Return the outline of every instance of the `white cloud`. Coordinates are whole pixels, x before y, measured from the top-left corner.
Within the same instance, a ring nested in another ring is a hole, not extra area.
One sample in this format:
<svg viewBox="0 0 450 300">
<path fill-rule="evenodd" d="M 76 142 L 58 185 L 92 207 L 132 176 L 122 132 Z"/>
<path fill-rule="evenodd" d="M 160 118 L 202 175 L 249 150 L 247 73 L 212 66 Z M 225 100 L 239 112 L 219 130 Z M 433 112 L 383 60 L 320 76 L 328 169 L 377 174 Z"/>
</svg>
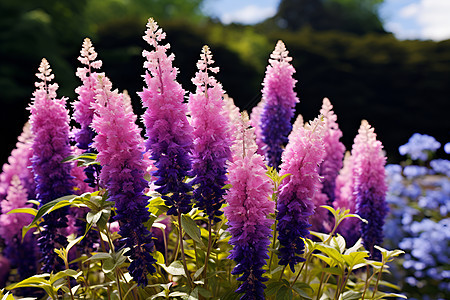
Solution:
<svg viewBox="0 0 450 300">
<path fill-rule="evenodd" d="M 418 3 L 413 3 L 411 4 L 406 6 L 400 10 L 399 15 L 404 18 L 408 18 L 417 16 L 418 12 L 419 14 L 419 9 L 420 7 Z"/>
<path fill-rule="evenodd" d="M 246 24 L 254 24 L 264 20 L 265 19 L 273 16 L 276 12 L 276 7 L 261 7 L 254 5 L 249 5 L 241 9 L 230 12 L 224 13 L 221 17 L 222 22 L 226 24 L 233 23 L 231 22 Z"/>
<path fill-rule="evenodd" d="M 399 17 L 406 19 L 413 20 L 418 26 L 420 28 L 415 37 L 423 39 L 442 40 L 450 38 L 450 0 L 418 0 L 417 2 L 406 6 L 399 11 Z M 404 32 L 398 35 L 409 36 L 411 32 Z M 404 25 L 403 30 L 409 31 Z"/>
</svg>

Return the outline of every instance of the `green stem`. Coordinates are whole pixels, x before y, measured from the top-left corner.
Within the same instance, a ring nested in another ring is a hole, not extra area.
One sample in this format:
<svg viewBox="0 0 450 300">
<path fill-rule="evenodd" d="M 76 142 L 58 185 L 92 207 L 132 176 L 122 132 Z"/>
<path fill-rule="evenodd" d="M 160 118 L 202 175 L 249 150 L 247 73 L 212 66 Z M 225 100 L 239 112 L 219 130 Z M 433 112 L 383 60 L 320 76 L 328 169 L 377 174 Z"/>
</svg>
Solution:
<svg viewBox="0 0 450 300">
<path fill-rule="evenodd" d="M 208 282 L 207 273 L 208 264 L 212 246 L 212 222 L 213 221 L 209 220 L 208 225 L 209 238 L 208 239 L 208 246 L 206 255 L 205 259 L 205 263 L 203 272 L 204 282 L 204 288 L 207 289 Z"/>
<path fill-rule="evenodd" d="M 375 299 L 375 296 L 378 289 L 379 282 L 381 279 L 383 269 L 384 265 L 384 263 L 381 267 L 381 268 L 378 274 L 376 283 L 374 289 L 373 296 L 372 294 L 372 299 Z"/>
<path fill-rule="evenodd" d="M 370 265 L 366 265 L 366 281 L 364 289 L 362 296 L 362 300 L 364 300 L 366 292 L 370 282 L 369 275 L 370 275 L 369 266 Z"/>
<path fill-rule="evenodd" d="M 175 261 L 178 255 L 179 247 L 179 239 L 180 235 L 178 234 L 177 233 L 177 238 L 174 251 L 172 257 L 170 261 L 172 262 Z M 181 224 L 180 223 L 179 228 L 181 228 Z"/>
<path fill-rule="evenodd" d="M 199 269 L 199 265 L 197 252 L 197 248 L 195 240 L 193 240 L 194 252 L 195 257 L 195 261 L 197 269 Z"/>
<path fill-rule="evenodd" d="M 120 285 L 120 281 L 118 272 L 117 270 L 115 271 L 116 281 L 117 285 L 119 294 L 119 298 L 120 300 L 124 299 L 122 297 L 122 293 Z"/>
<path fill-rule="evenodd" d="M 186 274 L 187 280 L 190 288 L 192 291 L 193 287 L 194 287 L 189 274 L 188 270 L 185 256 L 184 251 L 183 238 L 183 234 L 181 224 L 181 213 L 180 211 L 178 215 L 179 233 L 179 237 L 181 253 L 183 264 L 184 269 Z"/>
<path fill-rule="evenodd" d="M 281 281 L 284 274 L 285 268 L 286 270 L 287 265 L 286 264 L 282 270 L 282 271 L 280 275 L 279 281 Z"/>
<path fill-rule="evenodd" d="M 319 300 L 320 298 L 320 294 L 323 283 L 323 279 L 324 279 L 325 272 L 320 272 L 322 273 L 321 275 L 320 282 L 317 292 L 317 296 L 316 300 Z"/>
<path fill-rule="evenodd" d="M 271 266 L 275 249 L 275 245 L 277 236 L 277 220 L 275 220 L 274 225 L 274 230 L 272 243 L 272 247 L 273 251 L 271 251 L 270 256 L 268 267 L 269 273 L 271 272 Z M 275 206 L 276 208 L 276 204 L 275 202 Z"/>
<path fill-rule="evenodd" d="M 290 287 L 291 289 L 299 277 L 302 271 L 306 264 L 307 265 L 309 263 L 311 255 L 309 255 L 313 252 L 308 252 L 307 257 L 305 261 L 302 265 L 297 275 L 292 283 L 291 283 Z"/>
</svg>

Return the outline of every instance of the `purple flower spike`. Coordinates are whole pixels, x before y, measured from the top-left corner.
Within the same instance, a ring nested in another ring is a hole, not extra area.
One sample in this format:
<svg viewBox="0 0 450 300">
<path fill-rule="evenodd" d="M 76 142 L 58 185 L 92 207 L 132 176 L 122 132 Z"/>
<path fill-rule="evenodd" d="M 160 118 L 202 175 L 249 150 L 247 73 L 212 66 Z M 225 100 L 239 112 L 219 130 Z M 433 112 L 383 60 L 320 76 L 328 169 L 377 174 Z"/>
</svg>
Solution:
<svg viewBox="0 0 450 300">
<path fill-rule="evenodd" d="M 148 160 L 143 159 L 144 147 L 139 128 L 135 123 L 137 117 L 129 109 L 123 96 L 111 90 L 112 85 L 108 78 L 99 76 L 96 92 L 95 114 L 92 125 L 97 134 L 94 139 L 94 146 L 98 151 L 97 159 L 102 166 L 101 179 L 102 184 L 107 188 L 109 195 L 109 200 L 114 202 L 117 215 L 113 218 L 121 223 L 119 233 L 122 237 L 126 247 L 130 248 L 128 254 L 132 261 L 128 269 L 132 277 L 139 285 L 144 286 L 148 283 L 147 275 L 156 272 L 153 264 L 157 261 L 151 256 L 154 246 L 151 233 L 147 229 L 144 224 L 149 218 L 149 213 L 146 207 L 149 197 L 142 193 L 147 186 L 144 176 L 148 166 Z"/>
<path fill-rule="evenodd" d="M 190 211 L 192 206 L 191 201 L 192 196 L 188 194 L 192 189 L 191 185 L 183 182 L 191 169 L 191 161 L 189 155 L 192 149 L 193 138 L 191 126 L 186 118 L 187 106 L 183 102 L 185 92 L 176 80 L 178 70 L 172 66 L 174 55 L 166 55 L 170 45 L 159 45 L 159 42 L 165 38 L 165 34 L 153 19 L 148 19 L 146 35 L 142 38 L 156 49 L 152 51 L 143 50 L 143 55 L 148 60 L 143 64 L 147 70 L 144 76 L 147 86 L 142 92 L 138 93 L 142 100 L 143 106 L 147 108 L 143 117 L 146 128 L 147 143 L 146 148 L 151 154 L 151 159 L 155 161 L 156 171 L 153 175 L 158 178 L 154 185 L 160 186 L 155 190 L 160 193 L 166 204 L 170 208 L 167 214 L 176 216 L 180 213 L 186 213 Z"/>
<path fill-rule="evenodd" d="M 260 121 L 261 130 L 262 130 L 263 141 L 266 146 L 265 152 L 266 160 L 270 166 L 277 168 L 280 164 L 284 145 L 288 142 L 288 136 L 292 129 L 291 120 L 294 115 L 294 107 L 299 101 L 294 90 L 296 80 L 292 77 L 295 72 L 293 66 L 289 63 L 292 59 L 289 55 L 282 40 L 278 42 L 269 60 L 270 64 L 267 68 L 262 91 L 264 102 L 264 106 Z"/>
<path fill-rule="evenodd" d="M 388 212 L 388 207 L 385 200 L 387 191 L 385 168 L 386 159 L 382 151 L 382 146 L 381 142 L 376 140 L 376 135 L 371 127 L 366 120 L 363 120 L 357 136 L 356 136 L 352 150 L 353 162 L 353 171 L 355 183 L 353 191 L 356 196 L 356 213 L 369 222 L 367 223 L 361 223 L 361 235 L 365 249 L 369 251 L 371 259 L 381 260 L 381 253 L 373 246 L 382 244 L 383 238 L 383 230 L 384 220 Z"/>
<path fill-rule="evenodd" d="M 323 160 L 325 153 L 325 149 L 322 137 L 324 126 L 323 121 L 317 118 L 309 124 L 304 127 L 300 127 L 297 132 L 293 135 L 283 154 L 280 175 L 292 174 L 285 178 L 281 184 L 277 207 L 278 212 L 277 217 L 278 222 L 277 229 L 279 233 L 280 249 L 279 251 L 280 265 L 289 265 L 293 272 L 296 264 L 305 260 L 300 256 L 304 251 L 304 241 L 300 238 L 305 238 L 309 233 L 308 229 L 311 225 L 308 219 L 314 212 L 315 207 L 312 200 L 314 195 L 321 187 L 318 166 Z"/>
<path fill-rule="evenodd" d="M 194 139 L 192 155 L 192 175 L 195 177 L 191 185 L 199 185 L 194 191 L 195 207 L 204 210 L 209 219 L 216 222 L 221 220 L 217 217 L 223 214 L 220 209 L 224 201 L 223 196 L 226 190 L 222 189 L 227 179 L 226 172 L 226 162 L 231 159 L 231 153 L 230 149 L 231 141 L 229 130 L 228 112 L 224 108 L 223 94 L 224 94 L 221 84 L 217 82 L 213 76 L 208 76 L 208 71 L 216 73 L 220 70 L 209 66 L 214 63 L 208 46 L 204 46 L 197 65 L 199 69 L 192 81 L 196 86 L 196 94 L 191 94 L 188 106 L 191 114 L 192 120 L 191 122 L 194 129 Z"/>
<path fill-rule="evenodd" d="M 262 276 L 264 272 L 263 267 L 266 263 L 267 256 L 267 248 L 270 243 L 271 226 L 273 221 L 268 219 L 268 215 L 274 212 L 274 203 L 269 198 L 272 192 L 272 183 L 265 173 L 266 171 L 262 155 L 256 154 L 257 147 L 255 142 L 254 129 L 249 126 L 248 116 L 245 111 L 239 128 L 234 134 L 235 142 L 232 147 L 233 161 L 229 166 L 229 181 L 232 186 L 225 197 L 228 204 L 224 209 L 228 222 L 228 229 L 231 234 L 230 244 L 234 246 L 229 257 L 238 263 L 231 273 L 235 275 L 244 274 L 237 279 L 244 282 L 235 292 L 245 294 L 239 299 L 264 299 L 264 281 L 268 280 Z"/>
<path fill-rule="evenodd" d="M 31 112 L 30 121 L 32 133 L 34 137 L 33 146 L 32 168 L 35 175 L 36 189 L 36 194 L 41 206 L 57 198 L 73 193 L 74 184 L 71 175 L 71 164 L 62 163 L 62 160 L 71 154 L 69 142 L 69 114 L 66 108 L 66 98 L 56 99 L 57 84 L 48 84 L 54 77 L 46 59 L 42 59 L 37 76 L 42 81 L 36 83 L 37 90 L 33 94 L 33 103 L 29 108 Z M 38 243 L 43 256 L 43 272 L 49 272 L 61 269 L 61 261 L 53 249 L 63 246 L 67 243 L 66 237 L 59 233 L 57 229 L 67 227 L 67 209 L 59 209 L 46 216 L 43 223 L 43 228 Z"/>
<path fill-rule="evenodd" d="M 104 73 L 97 73 L 92 69 L 98 69 L 102 66 L 102 62 L 100 60 L 96 60 L 97 55 L 89 38 L 85 38 L 78 59 L 85 67 L 77 69 L 76 75 L 81 79 L 83 84 L 75 90 L 78 95 L 78 101 L 73 103 L 74 112 L 73 115 L 73 119 L 80 125 L 79 129 L 75 131 L 75 138 L 78 148 L 83 150 L 87 153 L 93 153 L 93 150 L 91 146 L 95 133 L 91 126 L 94 114 L 94 111 L 92 105 L 95 101 L 95 87 L 96 89 L 98 75 L 103 74 Z M 90 187 L 94 188 L 98 187 L 98 180 L 101 169 L 101 167 L 97 165 L 91 165 L 84 169 L 86 176 L 85 182 L 89 184 Z"/>
</svg>

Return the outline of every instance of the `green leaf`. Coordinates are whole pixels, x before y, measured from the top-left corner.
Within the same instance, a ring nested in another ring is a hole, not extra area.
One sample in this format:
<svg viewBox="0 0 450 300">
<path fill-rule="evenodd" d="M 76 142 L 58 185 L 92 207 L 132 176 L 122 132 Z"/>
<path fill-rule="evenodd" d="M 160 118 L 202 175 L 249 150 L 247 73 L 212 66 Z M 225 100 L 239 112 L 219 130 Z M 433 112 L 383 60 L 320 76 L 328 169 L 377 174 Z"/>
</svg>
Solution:
<svg viewBox="0 0 450 300">
<path fill-rule="evenodd" d="M 64 278 L 68 276 L 75 278 L 76 278 L 83 273 L 80 272 L 79 274 L 77 271 L 71 269 L 67 269 L 59 272 L 54 275 L 51 275 L 49 280 L 50 284 L 53 284 L 58 280 L 62 278 Z"/>
<path fill-rule="evenodd" d="M 204 269 L 205 266 L 204 265 L 200 267 L 195 273 L 193 277 L 194 280 L 198 278 L 202 273 Z"/>
<path fill-rule="evenodd" d="M 8 292 L 9 293 L 7 293 L 4 295 L 3 296 L 1 299 L 2 300 L 15 300 L 12 294 Z"/>
<path fill-rule="evenodd" d="M 85 260 L 84 262 L 93 261 L 101 260 L 106 259 L 112 259 L 112 256 L 108 253 L 100 252 L 102 253 L 98 253 Z"/>
<path fill-rule="evenodd" d="M 89 211 L 86 216 L 86 220 L 88 224 L 92 225 L 96 224 L 99 220 L 102 214 L 102 211 L 95 212 L 91 211 Z"/>
<path fill-rule="evenodd" d="M 181 262 L 182 261 L 174 261 L 168 267 L 163 264 L 159 264 L 166 272 L 172 275 L 179 276 L 181 275 L 186 276 L 183 265 Z"/>
<path fill-rule="evenodd" d="M 320 244 L 317 247 L 320 251 L 326 254 L 335 261 L 338 265 L 343 261 L 342 256 L 342 255 L 339 251 L 332 247 L 326 245 Z M 330 266 L 332 266 L 331 264 Z"/>
<path fill-rule="evenodd" d="M 161 252 L 157 251 L 154 251 L 152 255 L 155 259 L 158 264 L 165 264 L 165 260 L 164 256 Z"/>
<path fill-rule="evenodd" d="M 103 272 L 108 273 L 113 271 L 115 267 L 115 262 L 113 258 L 111 257 L 112 258 L 105 259 L 103 263 L 102 268 Z"/>
<path fill-rule="evenodd" d="M 347 255 L 342 255 L 347 265 L 351 268 L 352 268 L 356 265 L 365 263 L 365 258 L 368 257 L 368 253 L 366 252 L 353 252 Z"/>
<path fill-rule="evenodd" d="M 97 155 L 98 154 L 92 153 L 84 153 L 80 155 L 71 155 L 61 161 L 64 163 L 65 162 L 78 161 L 77 164 L 79 166 L 88 166 L 94 164 L 98 164 L 100 163 L 96 161 Z"/>
<path fill-rule="evenodd" d="M 162 291 L 158 293 L 152 296 L 151 296 L 150 300 L 151 300 L 161 297 L 166 298 L 166 291 Z"/>
<path fill-rule="evenodd" d="M 338 276 L 342 275 L 342 270 L 338 267 L 328 267 L 326 268 L 321 268 L 320 271 L 321 272 L 329 273 L 333 275 L 338 275 Z"/>
<path fill-rule="evenodd" d="M 360 238 L 352 247 L 347 249 L 347 250 L 343 253 L 347 255 L 351 253 L 356 252 L 362 247 L 362 239 Z"/>
<path fill-rule="evenodd" d="M 46 214 L 56 209 L 53 207 L 61 208 L 61 207 L 70 205 L 72 200 L 73 200 L 79 196 L 73 195 L 67 195 L 54 200 L 47 203 L 41 206 L 32 222 L 29 226 L 31 225 L 35 225 L 40 218 Z"/>
<path fill-rule="evenodd" d="M 189 236 L 195 241 L 201 245 L 204 246 L 204 245 L 201 239 L 201 233 L 200 229 L 193 219 L 192 220 L 190 216 L 186 215 L 182 215 L 181 220 L 181 225 L 182 227 Z"/>
<path fill-rule="evenodd" d="M 284 283 L 279 281 L 275 281 L 277 282 L 272 282 L 268 284 L 265 290 L 265 292 L 266 296 L 270 296 L 276 294 L 281 287 L 284 286 Z"/>
<path fill-rule="evenodd" d="M 227 184 L 223 186 L 222 189 L 230 189 L 232 186 L 232 184 Z"/>
<path fill-rule="evenodd" d="M 393 297 L 407 299 L 407 297 L 401 294 L 393 293 L 382 293 L 382 295 L 377 296 L 374 298 L 372 298 L 376 300 L 380 299 Z"/>
<path fill-rule="evenodd" d="M 37 210 L 33 208 L 29 208 L 30 207 L 26 208 L 19 208 L 11 210 L 5 214 L 20 213 L 26 213 L 31 215 L 36 216 L 37 212 Z"/>
<path fill-rule="evenodd" d="M 312 290 L 310 291 L 313 292 L 313 290 L 308 284 L 300 282 L 296 282 L 292 287 L 293 290 L 299 294 L 302 298 L 307 299 L 313 299 L 305 292 L 305 288 L 306 289 Z"/>
<path fill-rule="evenodd" d="M 208 290 L 202 287 L 198 286 L 197 288 L 200 295 L 206 298 L 208 298 L 212 297 L 212 295 L 211 291 Z"/>
<path fill-rule="evenodd" d="M 276 300 L 285 300 L 289 299 L 289 300 L 293 299 L 293 294 L 292 290 L 288 287 L 284 285 L 278 290 L 278 291 L 276 295 Z"/>
<path fill-rule="evenodd" d="M 332 238 L 330 242 L 330 245 L 337 250 L 342 254 L 344 251 L 346 247 L 346 243 L 344 238 L 341 235 L 337 235 Z"/>
<path fill-rule="evenodd" d="M 17 283 L 9 285 L 10 286 L 6 287 L 7 290 L 11 290 L 16 288 L 27 287 L 39 287 L 43 288 L 43 286 L 51 286 L 50 282 L 46 279 L 44 278 L 49 276 L 48 272 L 45 274 L 35 275 Z"/>
<path fill-rule="evenodd" d="M 355 292 L 350 290 L 342 294 L 341 299 L 342 300 L 356 300 L 361 299 L 362 293 L 360 292 Z"/>
</svg>

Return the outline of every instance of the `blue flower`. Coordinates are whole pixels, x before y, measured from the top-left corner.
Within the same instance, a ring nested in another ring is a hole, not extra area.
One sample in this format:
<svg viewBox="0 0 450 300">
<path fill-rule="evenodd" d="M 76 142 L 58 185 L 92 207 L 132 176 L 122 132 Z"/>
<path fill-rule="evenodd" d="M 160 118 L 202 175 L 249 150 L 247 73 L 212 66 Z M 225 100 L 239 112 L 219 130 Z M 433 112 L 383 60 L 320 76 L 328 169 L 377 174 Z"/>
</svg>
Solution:
<svg viewBox="0 0 450 300">
<path fill-rule="evenodd" d="M 429 155 L 424 151 L 435 151 L 440 148 L 441 144 L 433 137 L 428 135 L 424 135 L 417 133 L 412 135 L 407 144 L 405 144 L 399 147 L 399 151 L 401 155 L 408 155 L 414 160 L 421 160 L 426 161 Z"/>
</svg>

